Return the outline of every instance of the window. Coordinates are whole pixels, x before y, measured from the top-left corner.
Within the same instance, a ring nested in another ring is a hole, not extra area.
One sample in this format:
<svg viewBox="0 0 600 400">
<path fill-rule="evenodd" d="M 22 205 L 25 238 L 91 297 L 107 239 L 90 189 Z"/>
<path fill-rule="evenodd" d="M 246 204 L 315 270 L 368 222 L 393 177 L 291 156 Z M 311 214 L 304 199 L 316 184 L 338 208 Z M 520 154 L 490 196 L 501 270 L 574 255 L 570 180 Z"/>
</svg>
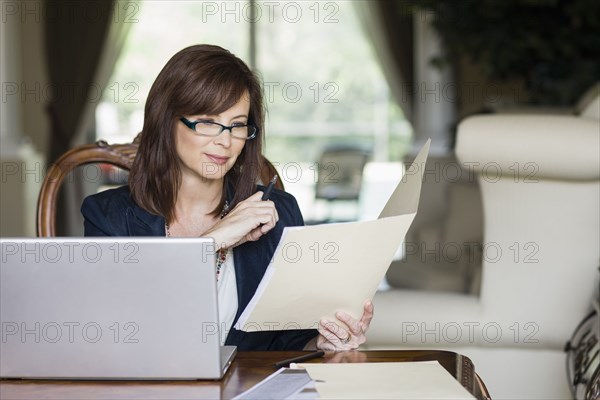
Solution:
<svg viewBox="0 0 600 400">
<path fill-rule="evenodd" d="M 265 155 L 280 168 L 291 162 L 300 166 L 302 178 L 297 175 L 284 176 L 286 188 L 298 197 L 304 213 L 309 213 L 313 202 L 316 169 L 314 164 L 325 147 L 334 144 L 355 144 L 371 152 L 374 161 L 400 161 L 409 146 L 412 132 L 400 109 L 392 100 L 388 87 L 369 43 L 363 33 L 351 1 L 149 1 L 140 3 L 138 22 L 133 26 L 102 101 L 97 110 L 97 136 L 111 142 L 130 141 L 142 128 L 144 102 L 151 85 L 160 69 L 175 52 L 191 44 L 210 43 L 225 47 L 250 64 L 250 60 L 256 60 L 255 68 L 263 78 L 265 99 L 268 108 Z M 250 46 L 251 27 L 255 33 L 255 46 Z"/>
<path fill-rule="evenodd" d="M 311 162 L 318 159 L 321 149 L 329 143 L 355 143 L 373 151 L 375 160 L 399 159 L 410 136 L 410 127 L 404 119 L 398 107 L 391 101 L 388 87 L 355 15 L 351 1 L 333 2 L 291 2 L 281 8 L 281 12 L 274 12 L 273 18 L 258 24 L 258 67 L 264 78 L 267 103 L 269 107 L 268 136 L 266 154 L 270 159 L 282 162 L 292 160 L 300 162 Z"/>
<path fill-rule="evenodd" d="M 142 128 L 145 99 L 155 78 L 172 55 L 179 50 L 191 45 L 201 43 L 217 44 L 228 49 L 246 61 L 248 57 L 248 40 L 249 24 L 243 21 L 237 22 L 232 18 L 224 22 L 212 16 L 212 6 L 219 3 L 199 1 L 153 1 L 139 2 L 139 8 L 135 16 L 136 21 L 132 26 L 121 54 L 96 112 L 96 130 L 98 139 L 103 139 L 113 143 L 131 141 Z"/>
</svg>

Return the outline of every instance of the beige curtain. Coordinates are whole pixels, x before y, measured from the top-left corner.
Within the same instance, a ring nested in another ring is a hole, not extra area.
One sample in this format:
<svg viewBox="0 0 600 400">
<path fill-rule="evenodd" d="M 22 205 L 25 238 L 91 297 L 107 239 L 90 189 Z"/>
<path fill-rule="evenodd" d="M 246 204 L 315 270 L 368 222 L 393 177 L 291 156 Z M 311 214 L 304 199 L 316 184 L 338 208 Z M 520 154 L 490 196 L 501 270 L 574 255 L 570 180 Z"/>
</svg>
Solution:
<svg viewBox="0 0 600 400">
<path fill-rule="evenodd" d="M 409 2 L 388 0 L 361 0 L 352 2 L 359 20 L 364 31 L 371 43 L 395 99 L 403 111 L 407 120 L 413 123 L 413 100 L 412 89 L 414 80 L 413 71 L 413 30 L 412 9 Z"/>
</svg>

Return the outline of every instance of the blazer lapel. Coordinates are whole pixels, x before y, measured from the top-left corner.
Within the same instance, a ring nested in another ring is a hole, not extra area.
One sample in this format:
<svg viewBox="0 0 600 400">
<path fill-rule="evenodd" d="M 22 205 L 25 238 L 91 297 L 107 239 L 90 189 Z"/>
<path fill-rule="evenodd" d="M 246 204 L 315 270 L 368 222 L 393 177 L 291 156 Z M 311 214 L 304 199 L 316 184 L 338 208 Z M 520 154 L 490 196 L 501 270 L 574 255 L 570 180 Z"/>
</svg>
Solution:
<svg viewBox="0 0 600 400">
<path fill-rule="evenodd" d="M 163 217 L 151 214 L 136 205 L 134 205 L 127 209 L 127 224 L 130 236 L 166 236 L 165 225 L 165 220 Z"/>
</svg>

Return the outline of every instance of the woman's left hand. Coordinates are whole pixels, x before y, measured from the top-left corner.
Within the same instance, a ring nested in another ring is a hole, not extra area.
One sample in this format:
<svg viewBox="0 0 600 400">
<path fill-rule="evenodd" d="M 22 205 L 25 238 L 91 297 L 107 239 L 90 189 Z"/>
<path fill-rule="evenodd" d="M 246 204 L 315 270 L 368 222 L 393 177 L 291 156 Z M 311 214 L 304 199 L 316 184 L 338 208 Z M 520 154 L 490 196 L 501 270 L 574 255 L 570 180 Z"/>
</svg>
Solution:
<svg viewBox="0 0 600 400">
<path fill-rule="evenodd" d="M 336 312 L 336 318 L 345 324 L 341 324 L 325 319 L 321 320 L 318 328 L 319 334 L 316 345 L 319 350 L 330 351 L 336 351 L 353 350 L 357 348 L 366 341 L 366 333 L 370 325 L 374 312 L 372 301 L 367 301 L 364 306 L 364 311 L 360 320 L 353 318 L 348 314 L 344 312 Z"/>
</svg>

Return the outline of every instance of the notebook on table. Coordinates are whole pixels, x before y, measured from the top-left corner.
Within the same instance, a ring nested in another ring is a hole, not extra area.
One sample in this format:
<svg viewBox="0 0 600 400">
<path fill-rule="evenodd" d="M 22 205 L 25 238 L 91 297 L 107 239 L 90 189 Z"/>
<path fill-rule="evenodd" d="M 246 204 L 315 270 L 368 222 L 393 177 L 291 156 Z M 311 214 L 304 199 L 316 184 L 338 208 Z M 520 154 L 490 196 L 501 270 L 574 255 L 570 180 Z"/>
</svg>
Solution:
<svg viewBox="0 0 600 400">
<path fill-rule="evenodd" d="M 0 318 L 1 322 L 0 359 L 0 378 L 92 379 L 175 379 L 188 380 L 221 378 L 233 360 L 236 351 L 234 346 L 222 346 L 218 314 L 214 247 L 212 239 L 202 238 L 2 238 L 0 258 Z"/>
</svg>

